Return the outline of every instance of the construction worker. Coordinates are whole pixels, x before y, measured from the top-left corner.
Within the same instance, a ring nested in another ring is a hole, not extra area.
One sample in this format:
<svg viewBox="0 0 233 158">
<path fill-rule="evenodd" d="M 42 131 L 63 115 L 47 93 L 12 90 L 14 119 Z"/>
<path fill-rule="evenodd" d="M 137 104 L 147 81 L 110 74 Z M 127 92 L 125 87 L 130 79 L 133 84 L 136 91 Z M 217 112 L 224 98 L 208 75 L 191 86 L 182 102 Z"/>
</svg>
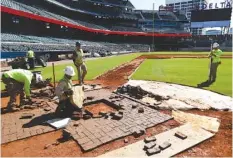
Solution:
<svg viewBox="0 0 233 158">
<path fill-rule="evenodd" d="M 73 113 L 75 111 L 81 111 L 81 109 L 79 109 L 71 103 L 70 98 L 73 94 L 73 92 L 72 87 L 73 87 L 71 78 L 74 76 L 75 76 L 75 72 L 72 66 L 67 66 L 64 71 L 65 73 L 64 77 L 59 82 L 55 90 L 56 97 L 57 95 L 59 99 L 59 103 L 57 108 L 55 112 L 55 115 L 59 117 L 70 117 Z"/>
<path fill-rule="evenodd" d="M 35 54 L 29 47 L 26 57 L 27 58 L 30 68 L 30 69 L 34 69 L 35 67 Z"/>
<path fill-rule="evenodd" d="M 20 104 L 21 104 L 26 101 L 31 102 L 30 87 L 31 83 L 33 82 L 35 83 L 40 81 L 42 77 L 40 76 L 42 75 L 33 75 L 33 73 L 27 70 L 19 69 L 14 69 L 3 73 L 2 76 L 2 80 L 5 85 L 6 85 L 6 89 L 10 97 L 10 101 L 8 102 L 7 109 L 10 110 L 16 110 L 17 107 L 16 100 L 17 95 L 20 94 Z M 26 99 L 25 101 L 25 97 L 24 92 L 26 95 Z"/>
<path fill-rule="evenodd" d="M 84 81 L 84 79 L 87 73 L 87 68 L 84 62 L 84 54 L 82 48 L 81 50 L 81 46 L 80 42 L 76 42 L 76 48 L 74 53 L 73 54 L 73 61 L 75 66 L 76 66 L 78 73 L 79 84 L 82 85 Z"/>
<path fill-rule="evenodd" d="M 209 73 L 209 77 L 208 82 L 210 83 L 214 83 L 216 81 L 217 71 L 218 66 L 221 64 L 220 56 L 222 55 L 222 51 L 219 49 L 219 45 L 218 43 L 214 43 L 213 45 L 213 49 L 212 50 L 208 56 L 210 59 L 211 57 L 210 69 Z"/>
</svg>

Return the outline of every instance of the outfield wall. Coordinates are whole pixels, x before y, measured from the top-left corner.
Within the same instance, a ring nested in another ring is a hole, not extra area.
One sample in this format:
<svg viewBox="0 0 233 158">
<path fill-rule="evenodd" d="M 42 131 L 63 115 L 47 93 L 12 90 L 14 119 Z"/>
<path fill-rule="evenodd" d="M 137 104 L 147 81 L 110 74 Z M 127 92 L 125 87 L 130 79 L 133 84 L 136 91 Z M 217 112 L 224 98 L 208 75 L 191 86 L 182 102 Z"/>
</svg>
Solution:
<svg viewBox="0 0 233 158">
<path fill-rule="evenodd" d="M 182 48 L 179 50 L 184 51 L 210 51 L 210 47 L 195 47 L 191 48 Z M 223 51 L 232 52 L 232 47 L 221 47 L 219 48 Z"/>
</svg>

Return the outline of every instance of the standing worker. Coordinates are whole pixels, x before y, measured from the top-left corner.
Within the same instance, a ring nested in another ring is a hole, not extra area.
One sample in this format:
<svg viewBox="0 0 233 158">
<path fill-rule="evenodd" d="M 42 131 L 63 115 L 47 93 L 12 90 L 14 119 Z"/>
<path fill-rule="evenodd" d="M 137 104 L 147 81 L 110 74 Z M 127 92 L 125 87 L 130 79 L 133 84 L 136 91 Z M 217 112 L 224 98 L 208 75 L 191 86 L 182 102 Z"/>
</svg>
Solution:
<svg viewBox="0 0 233 158">
<path fill-rule="evenodd" d="M 35 67 L 35 54 L 29 47 L 26 57 L 27 58 L 29 63 L 30 69 L 34 69 Z"/>
<path fill-rule="evenodd" d="M 211 57 L 211 61 L 209 75 L 208 83 L 210 83 L 210 84 L 215 82 L 216 81 L 217 71 L 218 66 L 221 64 L 220 56 L 222 55 L 222 51 L 219 49 L 219 45 L 218 43 L 214 43 L 213 46 L 213 48 L 208 56 L 210 59 Z"/>
<path fill-rule="evenodd" d="M 82 85 L 84 83 L 84 79 L 87 73 L 87 69 L 86 66 L 84 62 L 84 54 L 82 48 L 81 50 L 81 46 L 80 42 L 76 42 L 76 48 L 74 53 L 73 54 L 73 61 L 75 66 L 76 66 L 78 73 L 79 84 Z"/>
<path fill-rule="evenodd" d="M 16 98 L 19 93 L 20 95 L 20 103 L 21 105 L 23 101 L 28 101 L 31 102 L 30 87 L 31 83 L 34 82 L 39 82 L 42 77 L 39 75 L 33 75 L 33 73 L 27 70 L 19 69 L 14 69 L 3 73 L 2 76 L 2 80 L 5 85 L 6 85 L 6 89 L 10 97 L 10 101 L 8 102 L 7 109 L 10 110 L 15 110 L 16 105 L 17 106 L 16 102 Z M 25 99 L 24 92 L 26 95 L 26 100 Z"/>
<path fill-rule="evenodd" d="M 65 69 L 65 74 L 63 78 L 63 79 L 60 80 L 55 90 L 56 97 L 57 95 L 59 99 L 59 103 L 57 108 L 55 112 L 55 115 L 59 117 L 71 117 L 74 111 L 80 111 L 82 110 L 72 104 L 70 99 L 74 92 L 73 93 L 72 87 L 73 87 L 71 78 L 74 76 L 75 76 L 75 72 L 72 66 L 67 66 Z"/>
</svg>

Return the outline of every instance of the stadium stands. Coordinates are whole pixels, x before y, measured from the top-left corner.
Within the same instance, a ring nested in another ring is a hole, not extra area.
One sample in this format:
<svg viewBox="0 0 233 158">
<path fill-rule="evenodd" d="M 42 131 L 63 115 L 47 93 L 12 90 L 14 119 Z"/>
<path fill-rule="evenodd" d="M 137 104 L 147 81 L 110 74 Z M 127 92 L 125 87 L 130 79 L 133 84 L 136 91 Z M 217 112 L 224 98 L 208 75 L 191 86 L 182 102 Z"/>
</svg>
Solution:
<svg viewBox="0 0 233 158">
<path fill-rule="evenodd" d="M 157 45 L 165 45 L 162 41 L 166 38 L 174 41 L 172 45 L 166 44 L 165 48 L 173 47 L 179 41 L 179 36 L 176 37 L 178 40 L 162 34 L 169 34 L 187 36 L 181 27 L 174 25 L 169 25 L 170 21 L 179 23 L 179 21 L 175 14 L 169 11 L 165 11 L 160 14 L 157 10 L 154 15 L 152 11 L 135 11 L 133 6 L 130 1 L 120 0 L 80 0 L 76 1 L 66 0 L 35 0 L 31 1 L 25 0 L 1 0 L 1 6 L 2 6 L 29 13 L 40 16 L 35 16 L 31 15 L 33 18 L 24 15 L 21 11 L 19 16 L 8 12 L 11 9 L 4 8 L 3 15 L 4 21 L 2 39 L 3 43 L 1 49 L 5 52 L 25 52 L 28 48 L 32 48 L 36 52 L 48 52 L 59 51 L 69 53 L 74 50 L 74 45 L 75 41 L 80 40 L 84 49 L 88 52 L 103 54 L 105 52 L 121 52 L 148 51 L 151 43 L 152 34 L 147 32 L 152 32 L 153 17 L 154 16 L 156 27 L 155 33 L 161 33 L 155 40 Z M 145 24 L 139 26 L 139 22 L 145 22 Z M 65 21 L 68 25 L 64 24 Z M 10 25 L 13 27 L 8 27 Z M 32 27 L 35 29 L 30 29 Z"/>
<path fill-rule="evenodd" d="M 73 51 L 75 48 L 75 42 L 78 40 L 47 37 L 42 37 L 23 35 L 19 35 L 6 33 L 2 33 L 2 38 L 1 51 L 4 52 L 24 52 L 28 50 L 28 48 L 30 48 L 36 52 L 51 51 Z M 148 51 L 149 47 L 149 45 L 136 44 L 118 44 L 103 42 L 91 42 L 87 41 L 79 40 L 81 43 L 84 50 L 91 53 L 97 53 L 114 52 L 118 52 L 118 53 L 126 51 L 134 52 L 143 51 Z"/>
</svg>

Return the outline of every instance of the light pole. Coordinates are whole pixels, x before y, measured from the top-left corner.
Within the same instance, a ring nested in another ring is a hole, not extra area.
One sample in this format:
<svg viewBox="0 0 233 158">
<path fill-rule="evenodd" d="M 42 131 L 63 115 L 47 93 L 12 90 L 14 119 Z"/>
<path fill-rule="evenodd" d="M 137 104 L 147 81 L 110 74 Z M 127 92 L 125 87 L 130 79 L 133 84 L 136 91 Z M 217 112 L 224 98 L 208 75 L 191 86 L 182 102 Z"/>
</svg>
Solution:
<svg viewBox="0 0 233 158">
<path fill-rule="evenodd" d="M 155 40 L 154 42 L 155 39 L 154 34 L 155 36 L 154 32 L 155 34 L 155 13 L 154 6 L 155 4 L 153 2 L 153 31 L 152 44 L 152 49 L 154 52 L 154 44 Z"/>
</svg>

